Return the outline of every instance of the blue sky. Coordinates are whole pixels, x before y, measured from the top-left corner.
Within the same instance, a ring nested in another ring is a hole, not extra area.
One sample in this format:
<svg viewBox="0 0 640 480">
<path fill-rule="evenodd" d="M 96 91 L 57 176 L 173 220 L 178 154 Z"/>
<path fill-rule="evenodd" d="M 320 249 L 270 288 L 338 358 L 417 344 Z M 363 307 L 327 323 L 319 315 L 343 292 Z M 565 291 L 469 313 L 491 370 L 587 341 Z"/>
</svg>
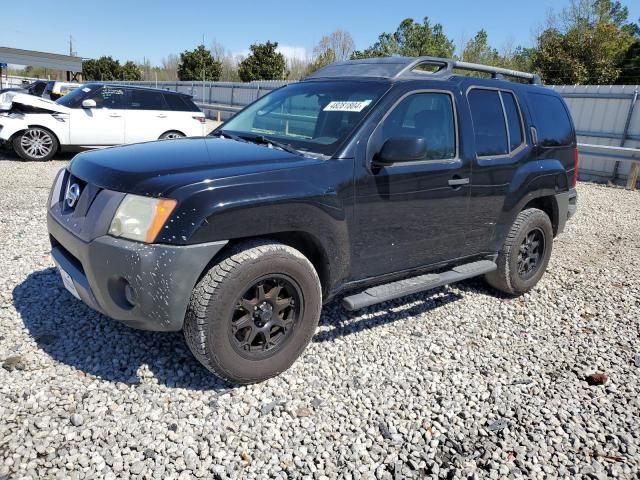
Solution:
<svg viewBox="0 0 640 480">
<path fill-rule="evenodd" d="M 200 44 L 204 33 L 207 46 L 214 38 L 235 54 L 246 52 L 249 44 L 269 40 L 278 41 L 286 54 L 309 54 L 322 35 L 339 28 L 349 31 L 355 39 L 357 48 L 363 49 L 375 41 L 379 33 L 394 30 L 403 18 L 421 19 L 428 15 L 433 22 L 442 23 L 448 36 L 458 45 L 482 28 L 488 30 L 490 42 L 499 48 L 507 42 L 530 46 L 536 29 L 544 22 L 549 10 L 562 8 L 567 2 L 559 0 L 540 0 L 533 2 L 518 0 L 386 0 L 319 0 L 221 1 L 213 2 L 186 0 L 109 0 L 101 2 L 91 1 L 61 0 L 53 5 L 50 0 L 30 0 L 26 2 L 8 2 L 1 8 L 0 46 L 5 46 L 67 54 L 69 34 L 74 36 L 74 48 L 81 56 L 94 58 L 103 55 L 111 55 L 121 60 L 141 61 L 147 57 L 155 65 L 168 53 L 177 53 Z M 636 20 L 640 17 L 640 1 L 623 0 L 630 10 L 630 18 Z"/>
</svg>

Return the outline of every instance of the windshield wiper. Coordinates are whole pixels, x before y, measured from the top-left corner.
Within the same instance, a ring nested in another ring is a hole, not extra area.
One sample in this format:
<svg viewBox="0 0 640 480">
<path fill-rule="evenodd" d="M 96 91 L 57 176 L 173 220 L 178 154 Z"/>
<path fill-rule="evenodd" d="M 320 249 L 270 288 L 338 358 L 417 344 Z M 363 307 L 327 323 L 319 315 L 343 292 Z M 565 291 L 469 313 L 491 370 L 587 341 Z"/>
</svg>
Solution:
<svg viewBox="0 0 640 480">
<path fill-rule="evenodd" d="M 211 136 L 216 137 L 222 137 L 237 141 L 244 142 L 246 144 L 247 140 L 237 135 L 233 134 L 230 133 L 223 130 L 219 130 L 219 131 L 212 133 Z"/>
<path fill-rule="evenodd" d="M 212 133 L 211 136 L 216 137 L 222 137 L 247 143 L 248 142 L 275 147 L 293 154 L 301 156 L 305 156 L 303 153 L 295 149 L 288 144 L 267 138 L 263 135 L 259 135 L 243 134 L 239 135 L 230 133 L 224 130 L 219 130 L 219 131 Z"/>
<path fill-rule="evenodd" d="M 259 144 L 265 145 L 269 145 L 299 156 L 303 156 L 305 155 L 288 144 L 274 140 L 268 138 L 263 135 L 241 135 L 240 137 L 248 141 Z"/>
</svg>

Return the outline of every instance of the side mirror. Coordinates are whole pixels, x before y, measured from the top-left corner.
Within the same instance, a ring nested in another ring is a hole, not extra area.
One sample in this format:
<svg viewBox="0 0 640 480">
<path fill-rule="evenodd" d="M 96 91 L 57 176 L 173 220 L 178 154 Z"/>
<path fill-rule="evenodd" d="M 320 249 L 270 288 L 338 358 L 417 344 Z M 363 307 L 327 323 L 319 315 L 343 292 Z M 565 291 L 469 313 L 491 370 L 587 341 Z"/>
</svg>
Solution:
<svg viewBox="0 0 640 480">
<path fill-rule="evenodd" d="M 427 150 L 425 139 L 420 137 L 392 137 L 385 142 L 379 153 L 374 156 L 373 163 L 376 166 L 385 166 L 403 162 L 418 161 L 426 158 Z"/>
<path fill-rule="evenodd" d="M 82 101 L 82 107 L 87 109 L 96 108 L 96 104 L 95 100 L 91 99 L 86 99 Z"/>
</svg>

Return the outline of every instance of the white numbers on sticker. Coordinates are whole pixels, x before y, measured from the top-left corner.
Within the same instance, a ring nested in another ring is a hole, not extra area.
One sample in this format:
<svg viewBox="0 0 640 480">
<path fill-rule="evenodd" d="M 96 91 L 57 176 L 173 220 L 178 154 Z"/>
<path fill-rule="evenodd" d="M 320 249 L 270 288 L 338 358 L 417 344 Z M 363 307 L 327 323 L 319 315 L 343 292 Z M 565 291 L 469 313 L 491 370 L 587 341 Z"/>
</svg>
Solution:
<svg viewBox="0 0 640 480">
<path fill-rule="evenodd" d="M 371 103 L 371 100 L 366 100 L 362 101 L 333 101 L 328 104 L 322 111 L 332 111 L 355 112 L 360 112 L 367 106 Z"/>
</svg>

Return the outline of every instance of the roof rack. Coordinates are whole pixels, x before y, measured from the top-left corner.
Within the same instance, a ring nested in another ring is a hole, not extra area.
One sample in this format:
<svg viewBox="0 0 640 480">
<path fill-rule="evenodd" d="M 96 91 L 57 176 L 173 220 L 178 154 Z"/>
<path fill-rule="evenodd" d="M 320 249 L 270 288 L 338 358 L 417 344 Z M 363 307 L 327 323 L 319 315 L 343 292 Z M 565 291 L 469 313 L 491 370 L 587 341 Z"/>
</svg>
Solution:
<svg viewBox="0 0 640 480">
<path fill-rule="evenodd" d="M 538 75 L 531 73 L 480 64 L 435 57 L 417 57 L 411 62 L 407 64 L 405 68 L 396 74 L 395 78 L 414 72 L 419 66 L 428 65 L 442 66 L 435 72 L 440 76 L 451 75 L 455 74 L 454 69 L 460 70 L 481 72 L 491 74 L 492 78 L 501 79 L 505 76 L 527 80 L 530 84 L 542 84 L 541 80 Z"/>
<path fill-rule="evenodd" d="M 344 77 L 376 77 L 394 79 L 424 77 L 425 73 L 435 78 L 448 78 L 456 74 L 453 70 L 461 70 L 488 73 L 495 79 L 503 79 L 507 77 L 522 79 L 531 84 L 541 84 L 541 78 L 536 74 L 503 68 L 459 61 L 451 59 L 424 56 L 420 57 L 403 57 L 397 56 L 335 62 L 311 74 L 308 79 Z M 432 66 L 437 68 L 432 72 L 421 72 L 417 69 L 422 66 Z"/>
</svg>

